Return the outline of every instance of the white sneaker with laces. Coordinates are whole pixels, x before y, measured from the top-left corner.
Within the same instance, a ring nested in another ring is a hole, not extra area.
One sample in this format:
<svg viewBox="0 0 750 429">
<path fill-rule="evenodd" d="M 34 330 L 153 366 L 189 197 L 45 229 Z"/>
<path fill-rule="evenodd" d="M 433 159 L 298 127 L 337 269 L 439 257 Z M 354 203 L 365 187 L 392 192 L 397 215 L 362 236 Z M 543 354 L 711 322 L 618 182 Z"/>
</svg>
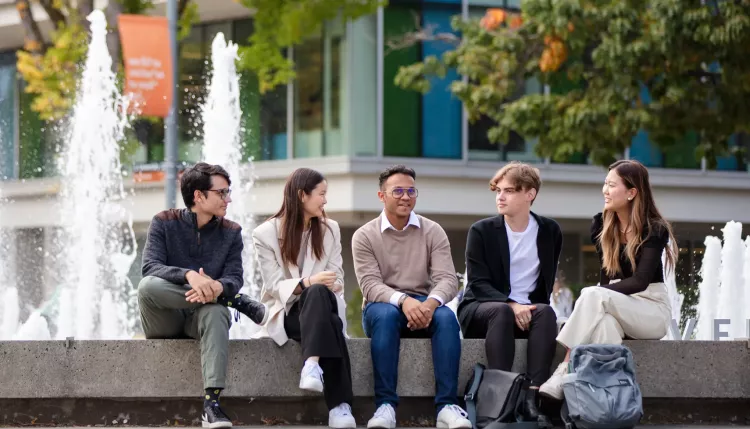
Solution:
<svg viewBox="0 0 750 429">
<path fill-rule="evenodd" d="M 367 425 L 368 429 L 376 428 L 389 429 L 394 429 L 396 426 L 396 417 L 394 408 L 389 404 L 382 404 L 376 411 L 373 417 L 369 420 Z"/>
<path fill-rule="evenodd" d="M 568 362 L 561 362 L 558 366 L 550 378 L 543 384 L 539 387 L 539 393 L 543 395 L 554 399 L 561 400 L 564 398 L 563 383 L 563 378 L 568 372 Z"/>
<path fill-rule="evenodd" d="M 317 362 L 306 361 L 301 373 L 299 388 L 301 389 L 319 393 L 323 392 L 323 371 Z"/>
<path fill-rule="evenodd" d="M 457 405 L 447 405 L 441 409 L 437 417 L 437 428 L 446 429 L 471 429 L 472 425 L 468 418 L 467 412 Z"/>
<path fill-rule="evenodd" d="M 328 427 L 336 429 L 351 429 L 356 428 L 356 422 L 352 414 L 350 405 L 346 403 L 342 403 L 329 411 L 329 420 Z"/>
</svg>

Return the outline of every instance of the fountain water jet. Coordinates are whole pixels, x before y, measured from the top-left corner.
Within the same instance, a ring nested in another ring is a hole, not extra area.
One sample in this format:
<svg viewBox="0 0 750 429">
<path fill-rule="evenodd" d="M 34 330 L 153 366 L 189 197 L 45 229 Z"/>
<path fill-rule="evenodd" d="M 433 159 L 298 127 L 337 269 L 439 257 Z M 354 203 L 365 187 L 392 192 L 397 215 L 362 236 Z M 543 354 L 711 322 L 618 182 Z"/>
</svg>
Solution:
<svg viewBox="0 0 750 429">
<path fill-rule="evenodd" d="M 111 68 L 112 62 L 106 43 L 107 25 L 104 14 L 97 9 L 87 17 L 91 24 L 91 38 L 67 142 L 60 159 L 61 182 L 60 203 L 62 226 L 58 239 L 63 253 L 60 263 L 61 283 L 57 308 L 57 338 L 73 336 L 79 339 L 132 337 L 136 328 L 137 312 L 134 287 L 125 274 L 135 258 L 136 246 L 130 211 L 124 205 L 126 196 L 123 185 L 119 146 L 127 120 L 127 100 L 120 95 L 116 85 L 116 78 Z"/>
<path fill-rule="evenodd" d="M 684 299 L 684 295 L 679 293 L 676 282 L 675 270 L 673 266 L 670 270 L 667 266 L 666 251 L 662 253 L 662 265 L 664 268 L 663 275 L 667 290 L 672 312 L 671 318 L 679 325 L 681 318 L 681 309 Z M 681 338 L 672 338 L 671 320 L 667 327 L 667 334 L 663 339 L 669 339 L 678 340 Z"/>
<path fill-rule="evenodd" d="M 252 210 L 252 199 L 251 190 L 253 185 L 252 162 L 244 163 L 242 159 L 241 118 L 239 77 L 236 71 L 237 45 L 226 41 L 223 33 L 218 33 L 213 40 L 211 56 L 212 71 L 208 88 L 208 94 L 202 109 L 204 143 L 203 158 L 207 163 L 223 165 L 232 179 L 232 202 L 228 205 L 227 218 L 242 225 L 244 285 L 240 292 L 257 299 L 260 294 L 254 278 L 255 266 L 253 251 L 252 232 L 255 227 Z M 230 338 L 244 339 L 249 338 L 258 331 L 258 326 L 243 315 L 240 323 L 233 323 L 230 333 Z"/>
<path fill-rule="evenodd" d="M 697 311 L 698 315 L 697 330 L 697 334 L 696 338 L 700 340 L 712 340 L 713 334 L 713 321 L 716 315 L 716 307 L 719 290 L 719 277 L 721 265 L 721 240 L 717 237 L 711 236 L 707 236 L 704 241 L 705 248 L 702 265 L 700 272 L 701 280 L 699 287 L 699 299 Z"/>
<path fill-rule="evenodd" d="M 729 221 L 722 230 L 724 239 L 721 255 L 720 286 L 719 299 L 716 315 L 716 319 L 730 319 L 729 332 L 729 338 L 741 338 L 746 337 L 746 327 L 744 302 L 743 261 L 745 248 L 741 238 L 742 224 L 737 222 Z"/>
</svg>

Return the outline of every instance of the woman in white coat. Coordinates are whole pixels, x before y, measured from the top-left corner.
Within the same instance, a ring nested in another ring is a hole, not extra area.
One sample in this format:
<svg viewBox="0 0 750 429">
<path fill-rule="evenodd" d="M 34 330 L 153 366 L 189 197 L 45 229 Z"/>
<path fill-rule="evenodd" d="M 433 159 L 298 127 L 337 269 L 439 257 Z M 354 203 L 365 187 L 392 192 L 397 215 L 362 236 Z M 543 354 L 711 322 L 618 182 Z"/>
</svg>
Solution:
<svg viewBox="0 0 750 429">
<path fill-rule="evenodd" d="M 335 428 L 353 428 L 357 426 L 350 410 L 353 398 L 350 362 L 345 335 L 344 287 L 339 224 L 325 216 L 327 181 L 318 171 L 300 167 L 287 178 L 281 210 L 254 230 L 253 235 L 256 259 L 261 271 L 263 282 L 261 301 L 269 310 L 268 319 L 258 336 L 270 336 L 279 346 L 291 339 L 301 342 L 304 363 L 299 384 L 301 389 L 324 393 L 329 412 L 329 426 Z"/>
</svg>

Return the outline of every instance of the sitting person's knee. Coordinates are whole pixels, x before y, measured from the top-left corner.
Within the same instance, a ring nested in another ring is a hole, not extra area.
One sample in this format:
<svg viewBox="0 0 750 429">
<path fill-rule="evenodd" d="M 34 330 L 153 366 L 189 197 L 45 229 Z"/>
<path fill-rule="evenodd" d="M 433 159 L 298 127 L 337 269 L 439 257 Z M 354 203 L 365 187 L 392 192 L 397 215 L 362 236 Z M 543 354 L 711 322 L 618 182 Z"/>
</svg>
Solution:
<svg viewBox="0 0 750 429">
<path fill-rule="evenodd" d="M 163 283 L 163 280 L 157 277 L 151 276 L 146 276 L 141 279 L 138 285 L 137 291 L 139 299 L 146 297 L 152 296 L 155 291 L 161 286 L 160 283 Z"/>
<path fill-rule="evenodd" d="M 401 311 L 393 305 L 386 303 L 371 303 L 365 310 L 365 317 L 368 318 L 371 324 L 399 324 L 401 316 Z"/>
<path fill-rule="evenodd" d="M 549 319 L 556 320 L 557 316 L 554 310 L 551 306 L 544 304 L 535 304 L 537 308 L 536 309 L 536 313 L 539 318 Z"/>
<path fill-rule="evenodd" d="M 508 304 L 500 302 L 495 302 L 490 308 L 487 316 L 490 324 L 515 324 L 515 314 L 512 308 Z"/>
<path fill-rule="evenodd" d="M 203 318 L 207 318 L 213 320 L 226 320 L 228 323 L 231 319 L 231 315 L 229 309 L 225 306 L 214 303 L 209 303 L 203 305 L 198 308 L 199 317 Z"/>
<path fill-rule="evenodd" d="M 317 294 L 323 295 L 327 295 L 330 293 L 332 293 L 326 285 L 322 284 L 316 283 L 304 289 L 303 291 L 306 295 Z"/>
<path fill-rule="evenodd" d="M 442 327 L 448 328 L 455 327 L 457 330 L 459 327 L 456 317 L 452 310 L 449 307 L 441 306 L 436 309 L 433 315 L 432 323 Z"/>
<path fill-rule="evenodd" d="M 601 299 L 602 295 L 602 288 L 597 286 L 590 286 L 582 289 L 579 296 L 578 301 L 584 300 L 597 299 Z"/>
</svg>

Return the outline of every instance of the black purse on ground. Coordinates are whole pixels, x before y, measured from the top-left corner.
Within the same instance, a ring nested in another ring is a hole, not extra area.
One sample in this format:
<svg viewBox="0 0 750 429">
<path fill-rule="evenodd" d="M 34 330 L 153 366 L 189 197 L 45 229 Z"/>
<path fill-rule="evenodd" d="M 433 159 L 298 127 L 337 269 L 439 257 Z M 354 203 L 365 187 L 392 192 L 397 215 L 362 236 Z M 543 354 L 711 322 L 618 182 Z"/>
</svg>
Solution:
<svg viewBox="0 0 750 429">
<path fill-rule="evenodd" d="M 522 409 L 529 382 L 528 376 L 522 374 L 485 368 L 482 364 L 476 364 L 474 368 L 474 374 L 466 386 L 465 399 L 468 415 L 474 429 L 538 429 L 538 422 L 523 422 Z"/>
</svg>

